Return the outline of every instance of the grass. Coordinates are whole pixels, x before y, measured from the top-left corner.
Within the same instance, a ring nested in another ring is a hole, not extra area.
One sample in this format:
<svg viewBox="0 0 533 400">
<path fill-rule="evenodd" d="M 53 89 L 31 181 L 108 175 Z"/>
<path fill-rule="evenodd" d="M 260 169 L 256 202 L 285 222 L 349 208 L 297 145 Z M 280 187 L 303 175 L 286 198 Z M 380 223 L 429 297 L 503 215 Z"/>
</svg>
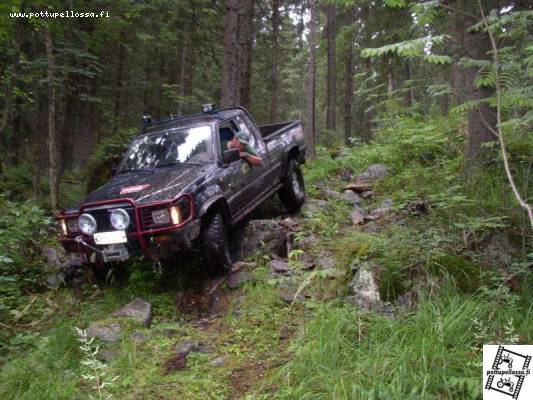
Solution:
<svg viewBox="0 0 533 400">
<path fill-rule="evenodd" d="M 480 295 L 468 296 L 459 295 L 455 287 L 449 285 L 437 296 L 424 299 L 417 313 L 402 313 L 394 320 L 375 314 L 363 313 L 352 307 L 336 303 L 324 304 L 311 321 L 306 324 L 300 337 L 293 345 L 295 359 L 278 373 L 279 392 L 276 399 L 437 399 L 451 398 L 474 399 L 481 398 L 482 355 L 479 349 L 482 344 L 497 337 L 501 322 L 493 314 L 491 304 Z M 480 337 L 479 327 L 474 324 L 473 320 L 484 321 L 493 337 Z M 526 318 L 532 317 L 530 311 Z M 508 316 L 517 314 L 511 312 Z"/>
</svg>

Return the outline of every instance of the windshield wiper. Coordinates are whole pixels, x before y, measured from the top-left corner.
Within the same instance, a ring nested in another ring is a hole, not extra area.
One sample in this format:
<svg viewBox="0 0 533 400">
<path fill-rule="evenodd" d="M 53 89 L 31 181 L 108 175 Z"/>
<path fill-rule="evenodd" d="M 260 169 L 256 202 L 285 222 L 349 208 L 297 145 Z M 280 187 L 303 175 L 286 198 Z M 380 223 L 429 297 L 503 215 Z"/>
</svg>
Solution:
<svg viewBox="0 0 533 400">
<path fill-rule="evenodd" d="M 143 168 L 144 169 L 127 169 L 121 170 L 117 173 L 120 174 L 128 172 L 149 172 L 152 170 Z"/>
<path fill-rule="evenodd" d="M 186 161 L 184 162 L 174 161 L 176 162 L 172 162 L 164 163 L 156 165 L 154 169 L 160 168 L 163 167 L 178 165 L 186 165 L 201 166 L 205 164 L 205 162 L 203 163 Z"/>
</svg>

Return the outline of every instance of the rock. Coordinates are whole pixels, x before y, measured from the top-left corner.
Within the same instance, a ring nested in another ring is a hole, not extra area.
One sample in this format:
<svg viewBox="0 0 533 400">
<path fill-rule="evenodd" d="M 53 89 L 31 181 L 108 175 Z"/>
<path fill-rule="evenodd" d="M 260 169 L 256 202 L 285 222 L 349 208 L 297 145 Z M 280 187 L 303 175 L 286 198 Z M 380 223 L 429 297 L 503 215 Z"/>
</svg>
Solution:
<svg viewBox="0 0 533 400">
<path fill-rule="evenodd" d="M 298 228 L 299 224 L 291 218 L 289 217 L 287 217 L 280 222 L 280 224 L 291 230 L 295 230 Z"/>
<path fill-rule="evenodd" d="M 288 263 L 283 261 L 277 260 L 272 260 L 268 263 L 269 269 L 272 273 L 286 274 L 290 272 L 290 269 Z"/>
<path fill-rule="evenodd" d="M 357 210 L 355 210 L 350 214 L 350 218 L 354 224 L 355 225 L 359 225 L 363 223 L 364 221 L 364 215 L 361 211 Z"/>
<path fill-rule="evenodd" d="M 384 305 L 380 297 L 378 281 L 375 270 L 378 268 L 372 262 L 364 262 L 359 265 L 358 270 L 349 285 L 351 296 L 346 297 L 346 301 L 352 304 L 355 304 L 361 308 L 366 310 L 383 311 Z"/>
<path fill-rule="evenodd" d="M 353 178 L 353 173 L 354 171 L 350 169 L 344 169 L 340 171 L 339 170 L 338 176 L 339 174 L 340 179 L 346 182 L 350 182 Z"/>
<path fill-rule="evenodd" d="M 372 198 L 374 195 L 374 191 L 370 190 L 369 190 L 362 192 L 360 196 L 362 197 L 360 198 L 367 199 Z"/>
<path fill-rule="evenodd" d="M 73 254 L 73 255 L 64 262 L 61 264 L 60 269 L 66 274 L 67 278 L 71 278 L 76 274 L 79 269 L 83 268 L 83 261 L 81 257 Z"/>
<path fill-rule="evenodd" d="M 257 268 L 257 263 L 255 262 L 249 262 L 239 261 L 234 263 L 233 264 L 230 271 L 230 272 L 245 271 L 251 271 Z"/>
<path fill-rule="evenodd" d="M 138 343 L 143 343 L 148 341 L 149 339 L 149 337 L 144 334 L 140 332 L 136 332 L 132 334 L 130 338 L 131 338 L 133 342 Z"/>
<path fill-rule="evenodd" d="M 115 342 L 119 340 L 121 336 L 121 328 L 119 324 L 115 322 L 97 321 L 90 325 L 87 329 L 87 337 L 95 337 L 105 342 Z"/>
<path fill-rule="evenodd" d="M 408 202 L 403 206 L 402 211 L 408 213 L 412 215 L 420 215 L 428 213 L 430 209 L 430 206 L 423 200 L 412 200 Z"/>
<path fill-rule="evenodd" d="M 55 249 L 51 247 L 42 247 L 41 250 L 41 254 L 44 258 L 47 264 L 51 266 L 55 266 L 57 267 L 61 264 L 58 257 L 57 253 Z"/>
<path fill-rule="evenodd" d="M 211 365 L 216 366 L 221 366 L 225 364 L 226 362 L 226 358 L 222 356 L 220 356 L 211 361 Z"/>
<path fill-rule="evenodd" d="M 302 208 L 302 213 L 306 215 L 310 215 L 311 216 L 320 212 L 327 206 L 327 201 L 321 199 L 307 198 Z"/>
<path fill-rule="evenodd" d="M 48 275 L 45 280 L 47 286 L 53 289 L 57 289 L 61 286 L 66 283 L 66 278 L 65 274 L 61 271 Z"/>
<path fill-rule="evenodd" d="M 322 193 L 325 197 L 334 199 L 338 199 L 340 197 L 340 193 L 329 188 L 324 188 L 322 191 Z"/>
<path fill-rule="evenodd" d="M 381 204 L 380 208 L 392 208 L 393 204 L 393 200 L 389 198 L 390 199 L 385 199 Z"/>
<path fill-rule="evenodd" d="M 306 297 L 302 294 L 301 293 L 296 295 L 295 293 L 280 292 L 280 297 L 286 304 L 299 303 L 305 301 Z"/>
<path fill-rule="evenodd" d="M 186 368 L 187 364 L 187 354 L 184 355 L 180 354 L 173 354 L 165 363 L 165 367 L 164 374 L 166 375 L 172 373 L 172 372 L 181 370 Z"/>
<path fill-rule="evenodd" d="M 325 270 L 335 268 L 336 264 L 336 263 L 332 256 L 329 252 L 325 251 L 321 251 L 318 255 L 315 260 L 315 265 L 319 268 L 323 270 Z"/>
<path fill-rule="evenodd" d="M 193 351 L 196 346 L 195 342 L 189 341 L 185 341 L 177 345 L 175 349 L 175 353 L 184 357 L 188 355 L 191 351 Z"/>
<path fill-rule="evenodd" d="M 304 254 L 302 258 L 299 260 L 301 261 L 303 265 L 302 266 L 303 269 L 308 270 L 314 269 L 316 265 L 314 258 L 312 257 L 308 254 Z"/>
<path fill-rule="evenodd" d="M 390 207 L 381 207 L 373 210 L 367 215 L 363 216 L 365 220 L 374 221 L 380 219 L 393 212 L 393 209 Z"/>
<path fill-rule="evenodd" d="M 117 358 L 118 356 L 118 352 L 113 350 L 107 349 L 101 349 L 97 354 L 96 356 L 98 360 L 106 362 L 110 362 Z"/>
<path fill-rule="evenodd" d="M 252 220 L 246 227 L 240 239 L 240 258 L 245 258 L 250 256 L 255 253 L 258 249 L 262 249 L 268 253 L 272 252 L 284 257 L 288 255 L 287 248 L 291 246 L 290 242 L 292 237 L 287 228 L 283 226 L 275 220 Z"/>
<path fill-rule="evenodd" d="M 343 200 L 355 206 L 359 206 L 361 203 L 361 199 L 358 194 L 354 193 L 356 192 L 350 191 L 349 190 L 343 192 L 340 197 Z"/>
<path fill-rule="evenodd" d="M 343 187 L 343 190 L 349 190 L 354 192 L 355 193 L 360 194 L 371 191 L 373 187 L 369 184 L 361 183 L 357 183 L 355 184 L 349 184 Z"/>
<path fill-rule="evenodd" d="M 149 327 L 151 323 L 152 317 L 152 305 L 141 298 L 137 298 L 132 301 L 114 312 L 113 311 L 112 317 L 124 317 L 131 318 L 143 324 L 144 326 Z"/>
<path fill-rule="evenodd" d="M 306 249 L 307 248 L 311 248 L 315 246 L 318 242 L 319 241 L 317 237 L 313 235 L 311 235 L 304 238 L 298 243 L 298 247 Z"/>
<path fill-rule="evenodd" d="M 253 275 L 251 273 L 244 271 L 238 271 L 240 272 L 231 273 L 228 278 L 227 281 L 227 285 L 229 289 L 236 289 L 244 283 L 249 281 L 253 279 Z"/>
<path fill-rule="evenodd" d="M 363 183 L 377 181 L 384 179 L 387 173 L 387 167 L 382 164 L 373 164 L 368 167 L 364 172 L 357 176 L 356 183 Z"/>
</svg>

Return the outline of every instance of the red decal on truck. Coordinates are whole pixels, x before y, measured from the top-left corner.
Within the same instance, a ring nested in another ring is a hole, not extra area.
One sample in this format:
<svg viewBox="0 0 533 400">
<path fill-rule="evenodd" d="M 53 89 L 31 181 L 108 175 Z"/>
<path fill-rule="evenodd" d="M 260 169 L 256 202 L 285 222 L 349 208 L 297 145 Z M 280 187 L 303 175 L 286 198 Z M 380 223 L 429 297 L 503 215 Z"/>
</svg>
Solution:
<svg viewBox="0 0 533 400">
<path fill-rule="evenodd" d="M 144 185 L 139 185 L 127 187 L 122 188 L 120 192 L 121 195 L 126 194 L 137 192 L 138 192 L 147 188 L 151 185 L 148 184 L 142 184 Z"/>
</svg>

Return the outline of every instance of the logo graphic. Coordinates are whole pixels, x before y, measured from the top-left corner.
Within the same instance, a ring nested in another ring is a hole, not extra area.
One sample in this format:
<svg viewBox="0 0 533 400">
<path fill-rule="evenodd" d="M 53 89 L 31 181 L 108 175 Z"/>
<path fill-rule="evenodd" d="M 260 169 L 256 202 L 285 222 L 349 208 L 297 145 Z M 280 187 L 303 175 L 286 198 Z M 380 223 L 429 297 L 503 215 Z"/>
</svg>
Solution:
<svg viewBox="0 0 533 400">
<path fill-rule="evenodd" d="M 143 185 L 139 185 L 127 187 L 122 188 L 120 192 L 121 195 L 126 194 L 138 192 L 145 189 L 151 185 L 149 184 L 141 184 Z"/>
<path fill-rule="evenodd" d="M 529 378 L 530 372 L 529 367 L 533 352 L 533 346 L 519 345 L 507 345 L 503 346 L 489 345 L 484 345 L 483 350 L 484 382 L 484 400 L 505 400 L 511 398 L 515 400 L 524 399 L 531 399 L 533 394 L 533 378 Z"/>
</svg>

